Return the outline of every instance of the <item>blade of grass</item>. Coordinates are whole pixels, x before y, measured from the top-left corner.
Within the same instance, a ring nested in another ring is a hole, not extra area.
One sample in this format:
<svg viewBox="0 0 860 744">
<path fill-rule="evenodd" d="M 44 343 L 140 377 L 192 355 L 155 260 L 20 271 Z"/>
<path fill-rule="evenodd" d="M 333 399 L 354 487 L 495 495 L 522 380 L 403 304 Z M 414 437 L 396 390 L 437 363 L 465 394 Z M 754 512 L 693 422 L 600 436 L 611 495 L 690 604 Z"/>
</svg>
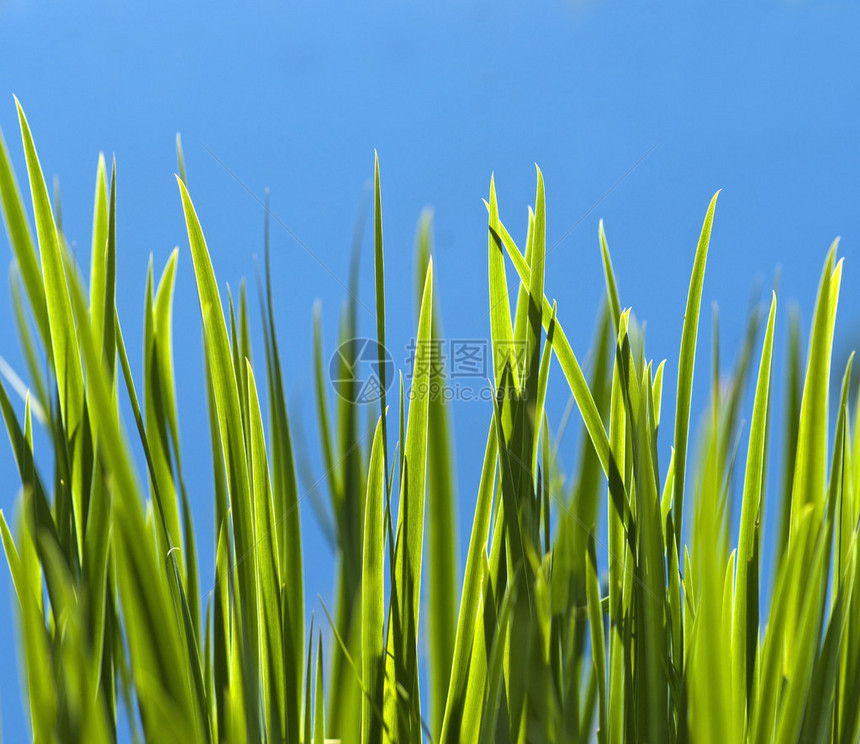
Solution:
<svg viewBox="0 0 860 744">
<path fill-rule="evenodd" d="M 497 448 L 496 431 L 494 423 L 489 430 L 471 535 L 455 637 L 450 681 L 447 687 L 447 697 L 440 739 L 443 742 L 459 740 L 460 724 L 464 711 L 470 661 L 481 599 L 482 571 L 486 556 L 488 533 L 491 518 L 497 459 Z"/>
<path fill-rule="evenodd" d="M 8 237 L 20 270 L 38 331 L 49 357 L 51 356 L 51 338 L 43 277 L 38 257 L 28 223 L 22 197 L 9 157 L 4 138 L 0 131 L 0 199 L 2 199 L 2 209 Z"/>
<path fill-rule="evenodd" d="M 591 631 L 592 661 L 595 669 L 598 691 L 599 722 L 597 732 L 597 739 L 600 744 L 606 744 L 608 733 L 608 725 L 606 695 L 606 667 L 603 616 L 600 597 L 600 589 L 597 573 L 597 558 L 593 531 L 589 536 L 586 563 L 586 585 L 588 600 L 589 623 Z"/>
<path fill-rule="evenodd" d="M 277 537 L 261 411 L 251 362 L 246 359 L 248 385 L 251 441 L 251 476 L 257 528 L 257 565 L 262 623 L 263 648 L 267 651 L 261 657 L 261 671 L 268 736 L 271 741 L 286 740 L 288 730 L 298 736 L 297 704 L 288 709 L 287 696 L 295 697 L 293 689 L 288 691 L 282 633 L 281 581 Z M 288 712 L 295 716 L 294 720 L 287 721 Z"/>
<path fill-rule="evenodd" d="M 718 191 L 712 199 L 708 208 L 696 251 L 684 319 L 679 359 L 679 363 L 674 442 L 675 458 L 675 472 L 673 502 L 673 521 L 676 539 L 676 547 L 680 550 L 683 527 L 683 512 L 689 421 L 701 299 L 707 257 Z"/>
<path fill-rule="evenodd" d="M 254 529 L 243 422 L 236 380 L 222 307 L 205 239 L 191 199 L 183 183 L 177 179 L 182 198 L 197 283 L 222 443 L 224 451 L 235 532 L 238 581 L 243 649 L 242 656 L 246 723 L 249 739 L 258 736 L 259 682 L 259 627 Z"/>
<path fill-rule="evenodd" d="M 106 306 L 107 290 L 107 260 L 110 216 L 108 201 L 108 184 L 104 156 L 100 153 L 97 171 L 94 207 L 90 278 L 90 312 L 93 334 L 96 339 L 104 338 L 105 321 L 109 312 L 112 319 L 112 305 Z M 115 206 L 113 182 L 112 177 L 111 186 L 111 197 Z"/>
<path fill-rule="evenodd" d="M 510 305 L 504 266 L 504 256 L 494 180 L 491 176 L 489 210 L 489 288 L 490 316 L 494 381 L 498 389 L 505 366 L 509 359 L 514 381 L 513 386 L 517 389 L 519 377 L 510 316 Z"/>
<path fill-rule="evenodd" d="M 263 313 L 265 332 L 272 449 L 272 490 L 274 514 L 273 518 L 279 549 L 281 582 L 288 588 L 282 608 L 286 630 L 284 641 L 286 669 L 292 672 L 292 683 L 286 685 L 287 697 L 287 739 L 297 739 L 299 734 L 300 694 L 303 672 L 302 667 L 304 635 L 304 588 L 301 525 L 293 445 L 284 386 L 280 352 L 275 325 L 270 245 L 268 234 L 268 213 L 267 209 L 265 228 L 265 309 Z"/>
<path fill-rule="evenodd" d="M 792 513 L 799 512 L 803 505 L 813 503 L 816 508 L 816 517 L 819 522 L 823 514 L 827 459 L 827 406 L 829 387 L 830 367 L 836 305 L 841 277 L 841 261 L 833 268 L 838 241 L 834 241 L 827 255 L 817 295 L 810 338 L 807 370 L 801 407 L 798 437 L 797 456 L 792 493 Z M 793 518 L 790 536 L 796 531 L 796 524 Z"/>
<path fill-rule="evenodd" d="M 738 546 L 732 634 L 732 683 L 734 738 L 745 736 L 748 700 L 752 700 L 756 651 L 758 644 L 758 585 L 749 583 L 750 563 L 757 559 L 754 547 L 754 534 L 761 515 L 762 491 L 765 454 L 765 444 L 774 324 L 777 296 L 773 294 L 762 351 L 750 431 Z M 751 569 L 757 576 L 757 567 Z"/>
<path fill-rule="evenodd" d="M 383 418 L 388 411 L 383 411 L 376 428 L 372 446 L 365 507 L 362 583 L 362 669 L 363 683 L 369 694 L 363 701 L 361 741 L 367 744 L 379 741 L 382 735 L 381 721 L 374 712 L 383 708 L 384 652 L 384 523 L 385 483 L 383 443 Z"/>
<path fill-rule="evenodd" d="M 438 301 L 433 306 L 430 382 L 430 397 L 428 415 L 428 453 L 427 491 L 429 495 L 427 523 L 428 539 L 428 592 L 426 600 L 430 665 L 431 703 L 431 729 L 436 741 L 440 737 L 445 713 L 457 627 L 457 555 L 453 432 L 449 405 L 446 396 L 446 381 L 439 306 Z M 417 292 L 417 307 L 419 311 L 424 282 L 431 253 L 432 212 L 426 208 L 420 217 L 416 240 Z"/>
<path fill-rule="evenodd" d="M 404 466 L 400 489 L 400 506 L 397 520 L 395 561 L 392 574 L 393 598 L 387 645 L 386 680 L 408 692 L 411 712 L 405 720 L 398 714 L 398 696 L 389 693 L 385 700 L 385 725 L 396 741 L 416 741 L 420 739 L 420 710 L 417 683 L 417 631 L 422 559 L 429 396 L 430 354 L 432 335 L 432 288 L 433 264 L 431 259 L 428 265 L 416 342 L 416 358 L 404 450 Z"/>
</svg>

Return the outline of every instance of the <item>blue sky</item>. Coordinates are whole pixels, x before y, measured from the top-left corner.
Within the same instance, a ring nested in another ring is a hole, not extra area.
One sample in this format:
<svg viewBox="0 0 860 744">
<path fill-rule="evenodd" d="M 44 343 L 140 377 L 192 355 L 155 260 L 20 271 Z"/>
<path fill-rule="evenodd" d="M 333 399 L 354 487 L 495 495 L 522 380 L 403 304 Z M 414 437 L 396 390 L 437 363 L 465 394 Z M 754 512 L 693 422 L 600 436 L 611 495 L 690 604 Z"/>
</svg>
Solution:
<svg viewBox="0 0 860 744">
<path fill-rule="evenodd" d="M 647 356 L 666 362 L 667 392 L 672 390 L 693 252 L 709 198 L 721 187 L 703 298 L 703 319 L 693 412 L 703 411 L 710 360 L 710 304 L 718 302 L 726 365 L 740 341 L 751 289 L 757 280 L 765 290 L 781 264 L 774 396 L 781 402 L 786 310 L 795 300 L 807 325 L 824 256 L 832 238 L 841 234 L 845 264 L 837 334 L 837 365 L 860 328 L 858 245 L 860 241 L 860 55 L 856 42 L 860 10 L 835 3 L 761 2 L 750 8 L 740 4 L 667 3 L 658 8 L 617 2 L 517 2 L 225 3 L 67 3 L 0 0 L 0 124 L 20 179 L 25 175 L 12 93 L 18 96 L 28 115 L 45 172 L 61 179 L 65 233 L 88 262 L 95 169 L 99 151 L 118 156 L 118 306 L 135 371 L 141 364 L 143 290 L 150 253 L 159 272 L 174 245 L 181 247 L 175 315 L 177 381 L 185 463 L 195 463 L 201 476 L 190 489 L 204 562 L 201 579 L 211 581 L 212 505 L 198 307 L 175 173 L 174 133 L 183 134 L 190 187 L 222 287 L 249 277 L 254 309 L 255 256 L 261 254 L 264 188 L 271 188 L 276 305 L 293 423 L 316 445 L 310 366 L 312 305 L 320 298 L 330 352 L 344 290 L 353 225 L 379 151 L 383 193 L 389 345 L 397 362 L 414 328 L 413 242 L 420 211 L 433 206 L 438 300 L 447 337 L 471 339 L 488 337 L 486 212 L 482 203 L 494 171 L 502 218 L 521 240 L 535 186 L 535 162 L 546 179 L 548 229 L 547 294 L 558 299 L 559 315 L 577 354 L 585 360 L 604 286 L 597 241 L 598 218 L 604 218 L 624 304 L 647 322 Z M 462 546 L 474 501 L 488 418 L 488 404 L 471 402 L 454 407 Z M 333 561 L 305 502 L 306 571 L 307 596 L 331 594 Z M 16 657 L 6 652 L 0 664 L 3 735 L 14 742 L 27 731 Z M 0 442 L 0 507 L 11 513 L 18 489 L 9 446 Z M 0 631 L 9 639 L 16 623 L 14 594 L 5 568 L 0 571 Z M 13 325 L 0 322 L 0 355 L 22 369 Z M 557 367 L 549 399 L 557 426 L 568 395 Z M 366 242 L 361 272 L 361 296 L 372 306 L 372 259 Z M 578 431 L 566 436 L 562 457 L 573 464 Z M 9 285 L 0 281 L 0 309 L 10 319 Z M 375 318 L 368 311 L 359 318 L 362 331 L 372 336 Z M 0 238 L 0 261 L 12 259 L 5 233 Z M 320 457 L 310 447 L 309 467 L 321 475 Z M 659 455 L 668 463 L 668 442 Z"/>
</svg>

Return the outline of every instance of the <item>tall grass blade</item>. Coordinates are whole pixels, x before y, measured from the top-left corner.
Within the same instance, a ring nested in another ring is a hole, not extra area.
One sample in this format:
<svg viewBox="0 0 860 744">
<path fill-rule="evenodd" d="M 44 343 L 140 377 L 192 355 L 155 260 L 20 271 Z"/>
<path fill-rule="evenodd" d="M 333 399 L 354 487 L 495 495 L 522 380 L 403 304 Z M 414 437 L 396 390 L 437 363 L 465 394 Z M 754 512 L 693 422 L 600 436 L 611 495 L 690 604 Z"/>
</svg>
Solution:
<svg viewBox="0 0 860 744">
<path fill-rule="evenodd" d="M 427 615 L 430 670 L 431 729 L 436 740 L 440 737 L 444 718 L 457 628 L 457 534 L 455 512 L 454 449 L 450 407 L 446 396 L 447 386 L 439 306 L 437 301 L 433 308 L 428 429 L 427 512 L 428 550 Z M 420 217 L 416 242 L 417 264 L 417 308 L 419 312 L 431 249 L 432 213 L 426 209 Z M 450 358 L 450 364 L 455 364 L 457 360 Z"/>
<path fill-rule="evenodd" d="M 36 325 L 41 339 L 50 357 L 51 347 L 51 334 L 49 324 L 44 282 L 37 252 L 29 226 L 20 190 L 12 168 L 4 138 L 0 131 L 0 199 L 9 242 L 14 253 L 30 303 Z"/>
<path fill-rule="evenodd" d="M 750 582 L 750 576 L 758 577 L 758 566 L 749 565 L 758 559 L 756 547 L 756 534 L 761 519 L 766 435 L 768 415 L 772 351 L 777 296 L 773 293 L 764 339 L 754 402 L 748 449 L 738 546 L 732 627 L 732 662 L 733 738 L 743 738 L 745 734 L 748 702 L 754 699 L 755 665 L 758 643 L 759 597 L 757 581 Z"/>
<path fill-rule="evenodd" d="M 221 439 L 226 466 L 232 516 L 235 527 L 236 563 L 242 645 L 242 675 L 247 731 L 249 738 L 255 738 L 259 729 L 258 717 L 259 703 L 259 618 L 256 564 L 256 546 L 242 412 L 223 312 L 208 251 L 201 227 L 189 195 L 183 183 L 178 181 L 183 204 L 197 283 Z"/>
<path fill-rule="evenodd" d="M 385 679 L 392 685 L 385 698 L 385 722 L 389 735 L 396 741 L 419 741 L 421 737 L 417 649 L 418 604 L 420 595 L 423 537 L 430 367 L 431 361 L 433 264 L 431 259 L 428 266 L 416 341 L 416 357 L 404 449 L 403 475 L 400 486 L 400 506 L 397 520 L 395 558 L 392 574 L 392 600 L 389 618 Z M 407 696 L 405 717 L 400 715 L 399 691 L 402 687 Z"/>
<path fill-rule="evenodd" d="M 712 199 L 708 208 L 697 247 L 691 279 L 684 320 L 679 358 L 679 363 L 674 442 L 675 458 L 675 471 L 673 503 L 673 521 L 676 539 L 676 546 L 680 552 L 683 523 L 683 511 L 690 409 L 700 306 L 707 257 L 715 207 L 719 191 Z"/>
<path fill-rule="evenodd" d="M 380 416 L 373 439 L 365 507 L 362 579 L 362 676 L 364 686 L 368 692 L 363 701 L 361 741 L 367 744 L 379 741 L 382 735 L 381 722 L 376 711 L 383 709 L 383 684 L 385 668 L 384 649 L 384 537 L 385 476 L 383 454 L 383 420 Z"/>
</svg>

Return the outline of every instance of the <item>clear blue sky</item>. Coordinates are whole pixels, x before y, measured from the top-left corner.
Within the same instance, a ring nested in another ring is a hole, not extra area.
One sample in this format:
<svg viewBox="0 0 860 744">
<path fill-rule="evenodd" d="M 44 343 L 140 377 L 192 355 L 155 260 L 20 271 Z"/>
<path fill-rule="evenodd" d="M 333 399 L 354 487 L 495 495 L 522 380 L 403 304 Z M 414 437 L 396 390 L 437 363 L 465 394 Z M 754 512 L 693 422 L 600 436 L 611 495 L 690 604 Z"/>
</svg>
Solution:
<svg viewBox="0 0 860 744">
<path fill-rule="evenodd" d="M 21 181 L 25 173 L 12 93 L 27 111 L 44 169 L 61 180 L 65 232 L 87 264 L 97 153 L 116 153 L 118 176 L 118 305 L 135 370 L 140 370 L 144 282 L 150 252 L 159 271 L 174 245 L 181 246 L 175 324 L 179 403 L 185 462 L 196 464 L 201 476 L 189 484 L 201 546 L 203 584 L 212 579 L 212 504 L 199 314 L 176 182 L 174 134 L 182 131 L 191 188 L 222 286 L 253 278 L 262 242 L 263 211 L 257 201 L 271 187 L 273 212 L 304 244 L 272 225 L 276 298 L 293 424 L 316 444 L 310 368 L 312 303 L 321 298 L 330 351 L 344 288 L 329 272 L 345 281 L 353 224 L 378 148 L 382 174 L 389 336 L 396 360 L 412 334 L 414 319 L 413 239 L 419 213 L 427 204 L 435 209 L 437 287 L 445 332 L 450 338 L 488 337 L 486 213 L 481 201 L 495 172 L 502 218 L 521 239 L 539 163 L 546 180 L 549 246 L 566 237 L 548 257 L 546 283 L 577 354 L 585 359 L 603 286 L 597 241 L 597 219 L 604 217 L 624 304 L 648 322 L 647 355 L 666 363 L 667 392 L 673 389 L 688 280 L 698 234 L 710 196 L 721 187 L 706 279 L 693 415 L 703 410 L 707 388 L 711 301 L 719 302 L 726 364 L 741 337 L 750 289 L 757 278 L 767 288 L 776 266 L 782 264 L 775 372 L 781 375 L 788 301 L 797 300 L 807 325 L 822 263 L 831 239 L 840 234 L 846 259 L 836 340 L 840 349 L 856 337 L 860 278 L 860 88 L 860 10 L 835 3 L 775 2 L 721 5 L 666 3 L 659 8 L 621 2 L 408 2 L 70 3 L 0 0 L 0 123 Z M 465 403 L 454 408 L 462 546 L 474 501 L 489 413 L 486 403 Z M 18 742 L 27 732 L 16 656 L 9 651 L 17 617 L 5 560 L 0 571 L 0 632 L 7 641 L 0 665 L 3 738 Z M 331 595 L 333 561 L 304 503 L 307 596 Z M 0 354 L 21 369 L 7 283 L 0 282 Z M 0 441 L 0 506 L 9 513 L 17 496 L 17 478 L 8 444 Z M 557 426 L 567 393 L 557 367 L 549 400 Z M 371 253 L 364 251 L 360 291 L 370 307 L 373 289 Z M 577 431 L 566 437 L 562 457 L 573 464 Z M 12 260 L 5 233 L 0 238 L 0 263 Z M 360 327 L 371 336 L 375 319 L 364 312 Z M 311 448 L 310 467 L 320 475 L 321 460 Z M 660 453 L 663 469 L 668 462 L 668 443 Z"/>
</svg>

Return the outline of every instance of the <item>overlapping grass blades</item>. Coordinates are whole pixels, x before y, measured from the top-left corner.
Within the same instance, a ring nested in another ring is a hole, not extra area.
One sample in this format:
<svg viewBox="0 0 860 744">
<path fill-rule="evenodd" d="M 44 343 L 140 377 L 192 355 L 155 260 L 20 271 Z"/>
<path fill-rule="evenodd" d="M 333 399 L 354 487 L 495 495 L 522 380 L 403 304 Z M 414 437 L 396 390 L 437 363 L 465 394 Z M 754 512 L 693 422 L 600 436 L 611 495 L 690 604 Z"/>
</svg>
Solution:
<svg viewBox="0 0 860 744">
<path fill-rule="evenodd" d="M 798 322 L 791 320 L 778 523 L 765 525 L 766 464 L 771 443 L 773 357 L 779 318 L 775 291 L 765 317 L 755 308 L 732 371 L 724 372 L 715 312 L 709 404 L 699 419 L 690 416 L 699 319 L 715 200 L 710 203 L 695 253 L 673 401 L 663 399 L 664 379 L 674 368 L 647 360 L 642 329 L 622 300 L 602 222 L 597 235 L 607 290 L 586 375 L 563 328 L 566 308 L 545 295 L 547 212 L 541 172 L 521 251 L 501 220 L 494 180 L 488 198 L 489 329 L 493 356 L 487 439 L 461 588 L 456 554 L 452 424 L 443 393 L 447 382 L 435 350 L 444 341 L 434 287 L 429 213 L 421 217 L 417 242 L 418 307 L 414 375 L 388 394 L 381 184 L 375 163 L 374 213 L 375 321 L 381 393 L 370 407 L 360 402 L 356 379 L 339 374 L 335 399 L 329 395 L 320 310 L 314 320 L 315 389 L 329 504 L 312 502 L 337 551 L 338 581 L 324 660 L 322 631 L 306 621 L 301 533 L 303 495 L 296 474 L 308 469 L 293 447 L 277 333 L 267 223 L 265 276 L 258 282 L 266 366 L 254 367 L 245 285 L 225 305 L 189 189 L 178 138 L 179 188 L 201 309 L 213 471 L 215 585 L 202 588 L 182 451 L 172 343 L 173 296 L 181 249 L 171 253 L 157 282 L 150 262 L 143 305 L 143 370 L 140 402 L 116 307 L 116 265 L 122 241 L 116 225 L 117 165 L 97 162 L 89 283 L 85 285 L 53 210 L 28 123 L 18 107 L 37 240 L 4 145 L 0 140 L 0 198 L 13 254 L 13 303 L 31 390 L 4 363 L 0 402 L 22 488 L 12 526 L 0 512 L 0 533 L 20 608 L 20 646 L 34 741 L 146 741 L 440 742 L 855 742 L 860 734 L 860 594 L 857 590 L 860 501 L 860 414 L 851 410 L 851 358 L 843 375 L 833 428 L 828 419 L 831 356 L 842 273 L 835 242 L 825 260 L 804 361 Z M 583 423 L 577 451 L 570 454 L 547 394 L 555 354 Z M 359 223 L 338 342 L 358 336 Z M 749 432 L 742 423 L 743 395 L 758 358 Z M 34 420 L 45 429 L 51 452 L 34 452 Z M 663 454 L 658 446 L 659 427 L 674 426 L 673 449 Z M 120 416 L 128 400 L 138 440 L 129 441 Z M 778 534 L 774 555 L 763 555 L 765 528 Z M 505 281 L 508 258 L 521 280 L 515 289 Z M 145 481 L 134 470 L 138 446 L 146 464 Z M 734 539 L 732 502 L 740 497 L 740 523 Z M 771 596 L 761 596 L 765 571 L 774 576 Z M 387 418 L 399 401 L 396 442 Z"/>
</svg>

